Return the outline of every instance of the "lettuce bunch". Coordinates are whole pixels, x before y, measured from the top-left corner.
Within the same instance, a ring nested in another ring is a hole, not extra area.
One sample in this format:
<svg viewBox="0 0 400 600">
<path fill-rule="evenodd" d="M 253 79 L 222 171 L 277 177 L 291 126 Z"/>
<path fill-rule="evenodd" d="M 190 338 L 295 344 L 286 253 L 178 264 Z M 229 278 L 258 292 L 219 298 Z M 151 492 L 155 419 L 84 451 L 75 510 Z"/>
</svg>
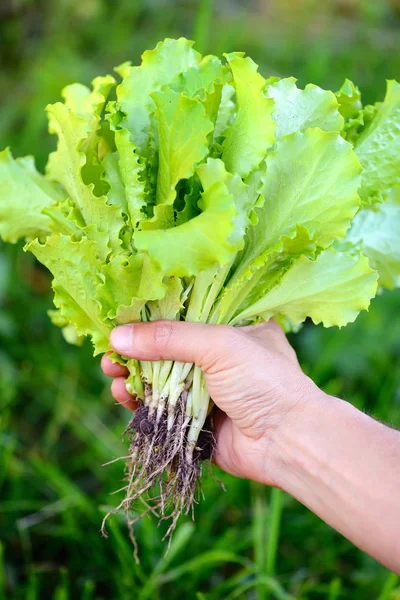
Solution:
<svg viewBox="0 0 400 600">
<path fill-rule="evenodd" d="M 295 330 L 307 317 L 326 326 L 343 326 L 355 319 L 381 287 L 394 288 L 400 286 L 400 84 L 389 80 L 384 102 L 363 108 L 357 87 L 348 79 L 336 94 L 311 84 L 300 90 L 294 78 L 262 78 L 254 61 L 240 53 L 202 57 L 186 39 L 167 39 L 143 55 L 140 67 L 125 63 L 117 68 L 119 83 L 111 76 L 95 78 L 92 89 L 76 83 L 62 90 L 63 101 L 48 106 L 49 130 L 58 137 L 57 149 L 49 157 L 45 175 L 38 173 L 31 157 L 14 160 L 8 148 L 0 154 L 0 236 L 8 242 L 26 239 L 26 248 L 52 272 L 55 310 L 49 314 L 69 342 L 78 343 L 90 335 L 96 355 L 110 350 L 108 336 L 114 326 L 138 320 L 176 319 L 238 326 L 274 318 L 287 330 Z M 135 500 L 155 487 L 162 492 L 152 498 L 160 513 L 172 515 L 171 532 L 179 514 L 191 505 L 203 455 L 211 438 L 200 434 L 212 407 L 201 371 L 196 366 L 169 362 L 141 363 L 112 355 L 129 369 L 128 390 L 141 401 L 140 418 L 146 420 L 145 434 L 133 419 L 129 427 L 131 441 L 126 494 L 119 507 L 129 512 Z"/>
</svg>

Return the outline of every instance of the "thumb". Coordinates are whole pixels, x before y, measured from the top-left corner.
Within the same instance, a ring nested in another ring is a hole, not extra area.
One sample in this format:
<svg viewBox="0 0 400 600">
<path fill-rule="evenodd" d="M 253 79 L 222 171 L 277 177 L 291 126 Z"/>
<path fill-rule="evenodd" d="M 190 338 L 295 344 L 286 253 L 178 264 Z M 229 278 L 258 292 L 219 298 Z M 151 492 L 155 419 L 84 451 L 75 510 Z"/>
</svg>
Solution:
<svg viewBox="0 0 400 600">
<path fill-rule="evenodd" d="M 231 354 L 233 349 L 243 345 L 246 339 L 245 334 L 239 330 L 225 325 L 213 325 L 176 321 L 153 321 L 155 322 L 135 323 L 117 327 L 111 332 L 110 343 L 114 350 L 121 355 L 140 360 L 172 360 L 189 363 L 194 363 L 205 371 Z"/>
</svg>

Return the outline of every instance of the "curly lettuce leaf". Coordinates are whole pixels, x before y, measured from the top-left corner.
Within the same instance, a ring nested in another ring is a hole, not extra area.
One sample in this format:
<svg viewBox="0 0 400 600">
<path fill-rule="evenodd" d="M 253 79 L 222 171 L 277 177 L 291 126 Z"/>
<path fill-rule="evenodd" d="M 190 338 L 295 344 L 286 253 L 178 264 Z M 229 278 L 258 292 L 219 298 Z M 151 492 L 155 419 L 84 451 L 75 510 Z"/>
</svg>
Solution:
<svg viewBox="0 0 400 600">
<path fill-rule="evenodd" d="M 129 216 L 129 212 L 124 181 L 121 171 L 120 164 L 119 165 L 120 156 L 118 152 L 109 152 L 104 156 L 101 164 L 103 169 L 102 178 L 109 188 L 106 194 L 109 204 L 121 207 L 122 213 Z"/>
<path fill-rule="evenodd" d="M 97 297 L 102 307 L 101 314 L 103 319 L 112 321 L 114 325 L 118 325 L 140 320 L 140 314 L 148 300 L 158 300 L 164 297 L 167 289 L 163 281 L 163 273 L 150 259 L 145 253 L 131 255 L 119 254 L 114 257 L 106 264 L 101 267 L 101 274 L 103 281 L 97 291 Z"/>
<path fill-rule="evenodd" d="M 46 170 L 47 177 L 52 181 L 62 184 L 76 207 L 80 212 L 87 227 L 85 232 L 89 238 L 97 243 L 99 253 L 105 259 L 111 250 L 117 251 L 120 246 L 120 232 L 124 225 L 122 214 L 120 207 L 108 204 L 105 196 L 97 197 L 94 192 L 94 183 L 88 185 L 83 181 L 82 170 L 88 160 L 83 148 L 88 138 L 97 126 L 97 118 L 90 117 L 80 118 L 66 105 L 61 103 L 47 106 L 50 132 L 58 136 L 58 149 L 50 155 Z"/>
<path fill-rule="evenodd" d="M 196 170 L 204 189 L 199 205 L 202 212 L 191 220 L 178 226 L 167 229 L 138 231 L 135 235 L 135 244 L 138 250 L 145 251 L 161 268 L 166 275 L 173 275 L 182 277 L 194 275 L 216 264 L 225 265 L 231 260 L 242 245 L 242 240 L 237 240 L 234 233 L 235 221 L 238 213 L 236 207 L 234 197 L 229 188 L 232 183 L 233 176 L 225 170 L 223 162 L 218 159 L 208 159 L 207 163 L 198 166 Z"/>
<path fill-rule="evenodd" d="M 339 107 L 340 114 L 347 120 L 355 119 L 362 109 L 361 94 L 359 88 L 350 80 L 346 78 L 340 89 L 336 94 Z"/>
<path fill-rule="evenodd" d="M 350 145 L 337 134 L 324 132 L 319 129 L 310 129 L 303 132 L 297 132 L 280 139 L 276 145 L 276 149 L 269 154 L 266 161 L 266 173 L 263 177 L 261 191 L 264 201 L 261 207 L 255 210 L 259 222 L 248 230 L 248 239 L 244 264 L 260 256 L 264 251 L 274 247 L 284 235 L 291 237 L 298 226 L 305 228 L 318 246 L 325 248 L 332 244 L 333 240 L 344 237 L 352 219 L 359 208 L 359 198 L 357 192 L 360 181 L 361 167 Z"/>
<path fill-rule="evenodd" d="M 97 298 L 98 288 L 101 281 L 99 275 L 102 264 L 98 257 L 96 246 L 94 242 L 85 238 L 79 241 L 73 241 L 71 237 L 55 234 L 48 237 L 44 243 L 35 240 L 27 245 L 26 249 L 33 253 L 36 257 L 53 274 L 52 286 L 55 294 L 54 303 L 65 323 L 71 323 L 74 327 L 78 336 L 90 335 L 94 346 L 95 355 L 109 350 L 108 336 L 112 328 L 111 322 L 106 322 L 101 316 L 101 305 Z"/>
<path fill-rule="evenodd" d="M 27 157 L 14 160 L 9 149 L 0 152 L 0 236 L 4 241 L 15 243 L 21 238 L 30 239 L 48 234 L 51 229 L 51 219 L 41 211 L 46 208 L 51 206 L 64 197 L 62 192 L 48 181 L 37 171 L 32 157 Z"/>
<path fill-rule="evenodd" d="M 213 125 L 206 114 L 203 104 L 198 100 L 189 98 L 180 93 L 169 90 L 157 92 L 151 94 L 157 108 L 158 131 L 159 137 L 159 165 L 157 185 L 156 203 L 170 205 L 174 202 L 176 195 L 176 186 L 181 179 L 186 179 L 193 175 L 195 166 L 203 160 L 208 153 L 207 135 L 213 131 Z"/>
<path fill-rule="evenodd" d="M 145 166 L 139 156 L 137 148 L 131 139 L 129 131 L 122 125 L 123 118 L 114 101 L 107 105 L 107 119 L 114 134 L 114 141 L 117 152 L 112 154 L 110 159 L 110 154 L 106 155 L 103 161 L 105 172 L 103 176 L 110 186 L 107 196 L 111 204 L 120 204 L 124 213 L 128 216 L 132 228 L 135 229 L 141 220 L 147 217 L 146 208 L 148 200 L 146 192 L 145 173 Z M 112 189 L 114 184 L 117 189 Z M 118 202 L 116 193 L 120 199 Z"/>
<path fill-rule="evenodd" d="M 228 171 L 239 174 L 243 178 L 247 176 L 258 166 L 265 156 L 268 148 L 275 142 L 275 130 L 276 126 L 272 118 L 274 107 L 274 102 L 271 98 L 267 98 L 264 93 L 266 81 L 258 72 L 258 67 L 249 57 L 245 58 L 243 53 L 232 53 L 225 56 L 232 71 L 236 96 L 237 112 L 232 124 L 227 132 L 223 145 L 222 159 Z"/>
<path fill-rule="evenodd" d="M 309 316 L 315 324 L 322 323 L 325 327 L 336 326 L 341 327 L 355 320 L 360 311 L 368 309 L 371 299 L 375 296 L 377 288 L 377 273 L 369 266 L 367 257 L 341 253 L 329 248 L 321 253 L 315 260 L 302 256 L 295 260 L 276 285 L 264 296 L 236 316 L 233 322 L 236 323 L 259 317 L 266 320 L 277 315 L 283 315 L 291 320 L 294 324 L 299 324 Z"/>
<path fill-rule="evenodd" d="M 181 38 L 177 40 L 168 39 L 158 44 L 154 50 L 147 51 L 143 54 L 141 66 L 135 67 L 126 63 L 115 70 L 124 78 L 122 82 L 117 88 L 117 94 L 118 104 L 125 115 L 123 126 L 129 130 L 131 138 L 137 148 L 140 156 L 149 156 L 149 141 L 154 133 L 152 133 L 154 119 L 155 105 L 150 93 L 161 89 L 163 85 L 173 81 L 177 75 L 200 63 L 201 55 L 192 48 L 193 42 Z"/>
<path fill-rule="evenodd" d="M 365 203 L 372 202 L 377 199 L 384 200 L 392 187 L 400 186 L 400 84 L 391 79 L 387 84 L 387 91 L 384 101 L 376 105 L 376 109 L 370 122 L 355 141 L 355 150 L 363 168 L 362 184 L 360 193 Z"/>
<path fill-rule="evenodd" d="M 203 104 L 207 114 L 214 125 L 216 121 L 222 96 L 222 88 L 227 82 L 231 80 L 231 74 L 228 68 L 222 65 L 221 61 L 215 56 L 209 55 L 202 58 L 198 65 L 190 67 L 187 71 L 181 73 L 169 84 L 172 90 L 183 93 L 190 98 L 198 98 Z"/>
<path fill-rule="evenodd" d="M 221 98 L 216 119 L 214 131 L 214 140 L 221 136 L 225 136 L 228 129 L 232 124 L 234 119 L 236 107 L 234 100 L 235 90 L 231 84 L 225 84 L 222 88 Z"/>
<path fill-rule="evenodd" d="M 276 122 L 277 126 L 275 135 L 277 139 L 297 131 L 304 131 L 309 128 L 318 127 L 325 131 L 339 131 L 343 128 L 344 120 L 340 113 L 337 99 L 332 92 L 324 90 L 313 84 L 307 85 L 304 90 L 297 88 L 295 78 L 283 79 L 267 87 L 268 95 L 275 101 L 275 109 L 271 118 Z"/>
<path fill-rule="evenodd" d="M 96 121 L 96 117 L 99 117 L 104 107 L 108 96 L 111 90 L 116 84 L 115 78 L 109 75 L 104 77 L 100 76 L 95 78 L 92 82 L 92 90 L 81 84 L 75 83 L 65 87 L 62 91 L 62 96 L 66 105 L 75 114 L 80 118 L 88 121 L 92 120 Z"/>
<path fill-rule="evenodd" d="M 379 272 L 379 284 L 391 290 L 400 287 L 400 188 L 390 191 L 388 201 L 373 207 L 367 207 L 359 212 L 354 219 L 350 230 L 345 240 L 359 248 L 369 258 L 371 266 Z"/>
<path fill-rule="evenodd" d="M 184 301 L 183 287 L 182 280 L 177 277 L 170 277 L 167 284 L 167 289 L 163 298 L 157 301 L 150 301 L 147 303 L 147 307 L 151 320 L 179 320 L 180 314 L 184 307 L 183 301 Z"/>
<path fill-rule="evenodd" d="M 261 290 L 274 274 L 277 262 L 281 263 L 304 252 L 310 257 L 319 247 L 326 248 L 336 239 L 344 237 L 359 206 L 360 202 L 357 191 L 359 187 L 361 168 L 352 148 L 338 133 L 324 132 L 319 129 L 309 129 L 304 132 L 297 132 L 277 140 L 276 147 L 267 157 L 265 174 L 261 174 L 262 185 L 261 189 L 262 201 L 258 200 L 254 212 L 253 226 L 247 229 L 246 246 L 231 280 L 226 287 L 218 308 L 221 322 L 232 315 L 243 300 L 261 280 Z"/>
</svg>

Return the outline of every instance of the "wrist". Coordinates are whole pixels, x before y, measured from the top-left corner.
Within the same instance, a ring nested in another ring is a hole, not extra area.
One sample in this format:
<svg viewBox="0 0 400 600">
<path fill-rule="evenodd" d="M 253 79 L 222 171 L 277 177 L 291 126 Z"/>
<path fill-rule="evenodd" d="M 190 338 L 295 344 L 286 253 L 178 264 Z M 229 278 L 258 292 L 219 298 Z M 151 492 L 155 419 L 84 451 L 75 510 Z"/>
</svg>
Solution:
<svg viewBox="0 0 400 600">
<path fill-rule="evenodd" d="M 318 423 L 321 418 L 326 418 L 322 414 L 331 403 L 343 401 L 328 395 L 315 385 L 313 381 L 306 376 L 299 384 L 299 390 L 296 395 L 297 401 L 288 410 L 278 427 L 276 427 L 270 437 L 268 445 L 268 452 L 265 470 L 266 482 L 289 492 L 291 491 L 291 480 L 297 478 L 303 468 L 309 468 L 304 463 L 312 446 L 315 428 L 318 428 Z"/>
</svg>

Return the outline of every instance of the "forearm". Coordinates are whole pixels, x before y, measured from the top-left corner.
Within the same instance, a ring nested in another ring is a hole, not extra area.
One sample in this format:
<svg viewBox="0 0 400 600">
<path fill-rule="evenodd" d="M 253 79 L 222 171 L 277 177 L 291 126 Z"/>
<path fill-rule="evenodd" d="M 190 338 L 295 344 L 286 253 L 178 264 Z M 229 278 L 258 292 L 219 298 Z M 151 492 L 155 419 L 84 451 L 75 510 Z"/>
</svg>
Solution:
<svg viewBox="0 0 400 600">
<path fill-rule="evenodd" d="M 400 433 L 375 421 L 346 402 L 317 392 L 304 408 L 295 415 L 290 416 L 286 425 L 280 428 L 273 447 L 275 478 L 283 489 L 295 497 L 356 545 L 396 572 L 400 572 Z"/>
</svg>

